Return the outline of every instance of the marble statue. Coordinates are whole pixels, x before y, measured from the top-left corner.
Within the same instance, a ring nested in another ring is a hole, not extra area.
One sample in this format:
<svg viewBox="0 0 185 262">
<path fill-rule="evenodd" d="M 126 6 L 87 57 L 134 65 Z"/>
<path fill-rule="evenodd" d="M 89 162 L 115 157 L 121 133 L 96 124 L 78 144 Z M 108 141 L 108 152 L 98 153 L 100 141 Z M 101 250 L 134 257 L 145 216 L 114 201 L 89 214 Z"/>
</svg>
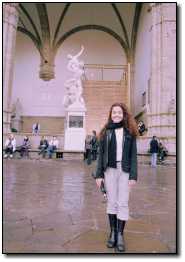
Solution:
<svg viewBox="0 0 185 262">
<path fill-rule="evenodd" d="M 14 118 L 19 120 L 21 117 L 22 111 L 22 107 L 19 99 L 18 97 L 15 103 L 13 103 L 12 108 L 12 113 L 11 114 L 12 118 Z"/>
<path fill-rule="evenodd" d="M 11 128 L 16 129 L 18 131 L 20 131 L 21 122 L 22 110 L 22 106 L 20 101 L 18 97 L 15 103 L 14 102 L 12 106 L 11 117 Z"/>
<path fill-rule="evenodd" d="M 81 49 L 79 53 L 73 56 L 70 54 L 67 55 L 68 59 L 70 59 L 67 66 L 67 69 L 73 73 L 73 77 L 67 80 L 64 85 L 65 85 L 66 89 L 66 94 L 64 97 L 63 103 L 66 108 L 72 104 L 77 103 L 83 106 L 84 106 L 84 100 L 82 96 L 83 91 L 81 78 L 84 73 L 84 62 L 78 60 L 79 56 L 83 53 L 85 47 L 81 46 Z"/>
</svg>

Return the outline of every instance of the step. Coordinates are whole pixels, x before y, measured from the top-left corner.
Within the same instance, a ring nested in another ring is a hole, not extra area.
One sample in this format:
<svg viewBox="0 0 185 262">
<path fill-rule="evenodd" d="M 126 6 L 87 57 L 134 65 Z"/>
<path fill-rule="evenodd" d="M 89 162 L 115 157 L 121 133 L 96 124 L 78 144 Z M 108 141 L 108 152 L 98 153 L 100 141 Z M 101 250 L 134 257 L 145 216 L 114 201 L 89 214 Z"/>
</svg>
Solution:
<svg viewBox="0 0 185 262">
<path fill-rule="evenodd" d="M 53 159 L 71 160 L 84 160 L 84 151 L 73 151 L 65 150 L 61 148 L 60 148 L 55 151 L 54 152 L 52 158 Z M 18 151 L 14 152 L 13 157 L 15 159 L 34 159 L 39 160 L 43 159 L 47 160 L 48 158 L 47 153 L 45 158 L 43 158 L 43 156 L 38 154 L 40 150 L 39 150 L 36 148 L 35 148 L 27 150 L 29 151 L 28 156 L 26 156 L 22 158 L 20 158 L 20 155 Z"/>
<path fill-rule="evenodd" d="M 24 136 L 28 136 L 30 140 L 31 146 L 32 148 L 37 149 L 40 143 L 41 137 L 44 136 L 45 136 L 48 141 L 50 141 L 54 135 L 55 136 L 56 136 L 59 141 L 59 148 L 63 148 L 64 146 L 64 135 L 62 134 L 41 133 L 38 135 L 34 135 L 31 133 L 13 133 L 15 137 L 16 141 L 16 146 L 20 146 L 21 145 L 24 138 Z M 3 137 L 3 147 L 5 143 L 5 139 L 7 138 L 7 135 L 4 134 Z"/>
<path fill-rule="evenodd" d="M 161 165 L 166 166 L 174 166 L 175 168 L 176 164 L 176 156 L 172 155 L 170 155 L 166 157 L 165 158 L 163 162 L 157 161 L 157 164 L 163 166 Z M 151 163 L 151 155 L 149 154 L 139 154 L 137 155 L 138 163 L 141 164 L 150 165 Z"/>
</svg>

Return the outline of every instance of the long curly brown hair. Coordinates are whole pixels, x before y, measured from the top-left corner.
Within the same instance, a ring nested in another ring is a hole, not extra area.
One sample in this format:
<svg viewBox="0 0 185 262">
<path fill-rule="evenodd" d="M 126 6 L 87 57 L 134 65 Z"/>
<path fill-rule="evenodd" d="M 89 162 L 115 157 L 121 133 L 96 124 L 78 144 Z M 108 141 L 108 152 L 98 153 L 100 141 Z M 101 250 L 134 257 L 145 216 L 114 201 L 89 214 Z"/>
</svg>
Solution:
<svg viewBox="0 0 185 262">
<path fill-rule="evenodd" d="M 129 130 L 130 134 L 136 137 L 138 134 L 138 130 L 137 125 L 135 120 L 131 114 L 128 110 L 127 106 L 125 104 L 121 103 L 114 103 L 111 107 L 109 113 L 108 119 L 106 123 L 100 132 L 98 138 L 99 136 L 99 139 L 103 138 L 104 135 L 107 127 L 112 121 L 111 114 L 112 116 L 112 111 L 114 107 L 118 106 L 122 109 L 123 113 L 123 117 L 122 124 L 123 122 L 123 127 L 127 128 Z"/>
</svg>

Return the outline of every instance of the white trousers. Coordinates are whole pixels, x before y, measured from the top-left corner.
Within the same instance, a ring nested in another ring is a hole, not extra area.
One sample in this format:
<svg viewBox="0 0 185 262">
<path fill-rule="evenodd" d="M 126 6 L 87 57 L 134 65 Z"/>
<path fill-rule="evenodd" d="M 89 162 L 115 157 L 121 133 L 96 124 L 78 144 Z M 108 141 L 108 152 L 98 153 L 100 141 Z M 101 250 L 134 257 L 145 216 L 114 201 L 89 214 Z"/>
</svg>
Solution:
<svg viewBox="0 0 185 262">
<path fill-rule="evenodd" d="M 129 187 L 128 183 L 129 177 L 129 173 L 126 173 L 122 171 L 121 167 L 121 163 L 117 163 L 117 168 L 107 168 L 106 172 L 105 173 L 105 186 L 107 193 L 107 213 L 110 214 L 117 214 L 117 218 L 121 220 L 127 221 L 129 217 L 129 209 L 128 205 L 129 197 Z"/>
<path fill-rule="evenodd" d="M 157 153 L 152 153 L 151 158 L 151 166 L 156 167 L 157 163 Z"/>
</svg>

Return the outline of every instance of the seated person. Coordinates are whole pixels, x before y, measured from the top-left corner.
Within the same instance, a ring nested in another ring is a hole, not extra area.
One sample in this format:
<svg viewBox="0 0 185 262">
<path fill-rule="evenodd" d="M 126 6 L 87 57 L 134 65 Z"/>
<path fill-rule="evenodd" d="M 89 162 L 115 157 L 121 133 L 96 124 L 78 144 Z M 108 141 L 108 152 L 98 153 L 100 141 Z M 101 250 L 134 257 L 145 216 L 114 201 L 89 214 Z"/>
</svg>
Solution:
<svg viewBox="0 0 185 262">
<path fill-rule="evenodd" d="M 47 151 L 49 158 L 52 158 L 52 155 L 57 148 L 58 148 L 59 142 L 56 137 L 57 136 L 52 136 L 54 137 L 50 140 L 49 145 L 47 149 Z"/>
<path fill-rule="evenodd" d="M 28 151 L 31 146 L 30 141 L 28 136 L 25 136 L 23 140 L 23 143 L 22 144 L 17 151 L 21 152 L 20 153 L 21 159 L 24 155 L 28 157 L 29 153 L 29 151 Z"/>
<path fill-rule="evenodd" d="M 168 151 L 167 150 L 162 144 L 160 141 L 159 145 L 158 152 L 159 161 L 163 161 L 165 156 L 167 156 Z"/>
<path fill-rule="evenodd" d="M 6 140 L 5 143 L 5 151 L 4 158 L 7 158 L 10 154 L 10 158 L 13 158 L 13 154 L 16 150 L 16 140 L 13 134 L 10 134 Z"/>
<path fill-rule="evenodd" d="M 141 137 L 146 130 L 147 132 L 147 130 L 143 121 L 139 121 L 138 126 L 138 130 Z"/>
<path fill-rule="evenodd" d="M 47 149 L 49 145 L 47 140 L 43 135 L 40 141 L 39 150 L 40 148 L 39 154 L 38 152 L 39 156 L 41 153 L 44 158 L 47 151 Z"/>
<path fill-rule="evenodd" d="M 37 134 L 39 134 L 40 128 L 40 124 L 39 123 L 35 123 L 34 125 L 33 123 L 32 129 L 32 133 L 36 135 Z"/>
</svg>

